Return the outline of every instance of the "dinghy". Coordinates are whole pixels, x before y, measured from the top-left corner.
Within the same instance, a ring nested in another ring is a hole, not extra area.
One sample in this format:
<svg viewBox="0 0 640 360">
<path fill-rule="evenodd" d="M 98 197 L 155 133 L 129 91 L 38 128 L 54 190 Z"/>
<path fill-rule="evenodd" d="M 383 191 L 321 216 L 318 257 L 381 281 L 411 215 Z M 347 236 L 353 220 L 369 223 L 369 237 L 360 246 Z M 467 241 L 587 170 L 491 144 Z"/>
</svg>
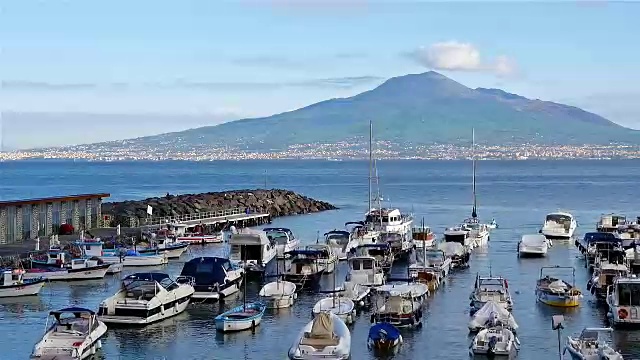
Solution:
<svg viewBox="0 0 640 360">
<path fill-rule="evenodd" d="M 50 316 L 54 317 L 55 321 L 40 341 L 35 346 L 30 359 L 52 360 L 53 359 L 70 359 L 75 360 L 91 358 L 102 345 L 100 339 L 107 331 L 107 326 L 96 318 L 96 314 L 92 311 L 87 309 L 73 307 L 50 312 Z M 74 316 L 63 316 L 71 313 Z"/>
<path fill-rule="evenodd" d="M 585 328 L 578 338 L 569 336 L 563 354 L 568 352 L 571 358 L 575 360 L 624 360 L 623 356 L 615 350 L 606 342 L 600 337 L 601 333 L 614 331 L 610 328 Z"/>
<path fill-rule="evenodd" d="M 483 307 L 474 314 L 468 325 L 470 332 L 476 332 L 482 329 L 497 325 L 498 321 L 502 326 L 507 327 L 515 333 L 518 327 L 518 326 L 512 314 L 501 305 L 492 300 L 488 300 Z"/>
<path fill-rule="evenodd" d="M 474 338 L 471 345 L 471 352 L 475 355 L 511 356 L 515 350 L 517 352 L 517 339 L 511 330 L 505 327 L 499 326 L 481 330 Z"/>
<path fill-rule="evenodd" d="M 287 281 L 277 280 L 279 281 L 270 282 L 263 286 L 259 293 L 259 296 L 262 302 L 265 303 L 268 308 L 277 309 L 293 306 L 294 301 L 297 297 L 296 290 L 296 284 Z"/>
<path fill-rule="evenodd" d="M 575 268 L 569 267 L 554 266 L 552 267 L 542 267 L 540 273 L 540 278 L 537 282 L 536 289 L 536 296 L 538 301 L 550 306 L 561 307 L 576 307 L 580 305 L 580 300 L 582 296 L 581 292 L 575 286 Z M 543 273 L 544 269 L 561 269 L 559 268 L 572 269 L 573 279 L 573 284 L 569 284 L 562 280 L 548 275 L 543 277 Z"/>
<path fill-rule="evenodd" d="M 378 350 L 385 351 L 392 351 L 404 342 L 402 336 L 397 328 L 388 323 L 377 323 L 370 327 L 368 339 L 368 347 Z"/>
<path fill-rule="evenodd" d="M 345 324 L 350 325 L 355 321 L 356 311 L 354 302 L 350 299 L 346 297 L 335 294 L 319 300 L 313 308 L 312 313 L 314 317 L 317 317 L 320 313 L 329 312 L 339 317 Z"/>
<path fill-rule="evenodd" d="M 223 332 L 230 332 L 254 329 L 260 324 L 263 316 L 266 309 L 266 305 L 260 302 L 254 302 L 252 303 L 247 303 L 236 307 L 217 316 L 216 315 L 215 322 L 216 330 Z"/>
<path fill-rule="evenodd" d="M 46 280 L 42 277 L 30 279 L 23 279 L 24 270 L 18 269 L 12 270 L 8 269 L 3 271 L 0 286 L 0 298 L 38 295 Z"/>
<path fill-rule="evenodd" d="M 294 344 L 289 350 L 288 355 L 289 359 L 296 360 L 321 358 L 324 359 L 347 359 L 350 357 L 351 339 L 350 331 L 344 322 L 340 318 L 333 314 L 328 312 L 322 312 L 304 327 Z"/>
<path fill-rule="evenodd" d="M 352 300 L 357 307 L 362 307 L 369 306 L 371 302 L 370 297 L 371 292 L 371 288 L 352 281 L 345 281 L 341 287 L 337 287 L 336 290 L 340 291 L 340 295 L 347 298 Z"/>
</svg>

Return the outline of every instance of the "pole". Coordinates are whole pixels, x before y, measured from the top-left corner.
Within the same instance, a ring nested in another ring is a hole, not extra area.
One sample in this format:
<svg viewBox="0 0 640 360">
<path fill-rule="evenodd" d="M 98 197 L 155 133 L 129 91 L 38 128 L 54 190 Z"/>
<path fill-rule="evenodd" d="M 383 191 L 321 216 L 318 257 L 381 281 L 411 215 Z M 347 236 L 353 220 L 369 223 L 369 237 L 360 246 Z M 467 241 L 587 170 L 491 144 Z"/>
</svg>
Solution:
<svg viewBox="0 0 640 360">
<path fill-rule="evenodd" d="M 559 326 L 557 330 L 558 338 L 558 348 L 559 360 L 563 360 L 561 344 L 561 328 L 563 328 Z"/>
<path fill-rule="evenodd" d="M 369 192 L 368 199 L 368 211 L 370 211 L 372 207 L 372 186 L 371 181 L 372 183 L 373 159 L 372 130 L 372 121 L 370 121 L 369 134 L 369 175 L 368 194 Z"/>
<path fill-rule="evenodd" d="M 264 188 L 266 191 L 267 187 L 267 171 L 265 168 L 264 173 Z"/>
</svg>

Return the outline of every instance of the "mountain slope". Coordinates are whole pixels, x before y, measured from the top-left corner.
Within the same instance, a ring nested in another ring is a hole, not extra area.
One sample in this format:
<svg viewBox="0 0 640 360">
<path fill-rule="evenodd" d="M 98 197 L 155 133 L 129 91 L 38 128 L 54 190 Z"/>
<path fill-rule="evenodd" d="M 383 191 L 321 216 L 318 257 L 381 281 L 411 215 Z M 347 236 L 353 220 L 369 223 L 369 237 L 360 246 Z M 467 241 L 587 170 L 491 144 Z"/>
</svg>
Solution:
<svg viewBox="0 0 640 360">
<path fill-rule="evenodd" d="M 516 144 L 529 143 L 552 144 L 597 144 L 633 142 L 640 140 L 640 131 L 630 130 L 601 117 L 575 107 L 539 100 L 532 100 L 496 89 L 471 89 L 436 72 L 429 72 L 391 78 L 376 88 L 349 98 L 327 100 L 293 111 L 262 118 L 237 120 L 219 125 L 194 129 L 181 132 L 137 139 L 135 141 L 153 143 L 165 143 L 171 139 L 185 147 L 215 145 L 230 145 L 249 150 L 281 150 L 291 145 L 318 142 L 327 143 L 367 136 L 369 119 L 374 122 L 375 139 L 380 140 L 389 140 L 399 144 L 426 145 L 437 143 L 470 143 L 471 128 L 475 127 L 477 142 L 489 144 Z"/>
</svg>

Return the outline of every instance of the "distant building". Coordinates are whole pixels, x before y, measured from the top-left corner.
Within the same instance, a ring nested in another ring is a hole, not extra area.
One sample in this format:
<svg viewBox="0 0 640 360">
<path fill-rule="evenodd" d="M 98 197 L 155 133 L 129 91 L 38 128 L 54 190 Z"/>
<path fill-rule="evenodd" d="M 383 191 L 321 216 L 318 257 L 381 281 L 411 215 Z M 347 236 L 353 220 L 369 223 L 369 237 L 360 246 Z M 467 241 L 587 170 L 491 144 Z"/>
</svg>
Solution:
<svg viewBox="0 0 640 360">
<path fill-rule="evenodd" d="M 39 236 L 46 236 L 57 234 L 62 224 L 71 224 L 76 232 L 80 230 L 102 227 L 102 216 L 101 211 L 102 199 L 111 196 L 105 192 L 100 194 L 86 194 L 34 199 L 10 201 L 0 201 L 0 244 L 11 244 L 27 239 L 33 239 Z"/>
</svg>

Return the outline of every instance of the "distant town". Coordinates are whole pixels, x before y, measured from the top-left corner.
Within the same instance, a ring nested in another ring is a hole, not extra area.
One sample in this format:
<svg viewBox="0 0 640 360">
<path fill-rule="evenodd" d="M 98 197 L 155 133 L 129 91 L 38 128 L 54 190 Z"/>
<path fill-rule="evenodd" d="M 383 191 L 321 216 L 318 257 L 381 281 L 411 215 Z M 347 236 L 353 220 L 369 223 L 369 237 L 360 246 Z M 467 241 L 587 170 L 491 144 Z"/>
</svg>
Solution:
<svg viewBox="0 0 640 360">
<path fill-rule="evenodd" d="M 0 152 L 0 161 L 11 161 L 33 159 L 69 159 L 93 161 L 116 161 L 139 160 L 153 161 L 176 160 L 199 161 L 227 160 L 290 159 L 328 159 L 332 160 L 353 159 L 363 159 L 368 157 L 368 144 L 361 139 L 330 144 L 324 143 L 301 144 L 288 147 L 286 150 L 262 151 L 243 150 L 239 147 L 175 144 L 176 143 L 144 144 L 128 140 L 86 145 L 82 145 L 54 148 Z M 475 153 L 477 159 L 496 160 L 561 159 L 631 159 L 640 158 L 640 146 L 616 144 L 602 145 L 553 145 L 524 144 L 498 146 L 476 145 Z M 385 141 L 378 141 L 374 146 L 375 157 L 379 159 L 397 159 L 454 160 L 471 158 L 472 150 L 470 146 L 449 145 L 411 146 L 410 144 L 402 146 Z"/>
</svg>

